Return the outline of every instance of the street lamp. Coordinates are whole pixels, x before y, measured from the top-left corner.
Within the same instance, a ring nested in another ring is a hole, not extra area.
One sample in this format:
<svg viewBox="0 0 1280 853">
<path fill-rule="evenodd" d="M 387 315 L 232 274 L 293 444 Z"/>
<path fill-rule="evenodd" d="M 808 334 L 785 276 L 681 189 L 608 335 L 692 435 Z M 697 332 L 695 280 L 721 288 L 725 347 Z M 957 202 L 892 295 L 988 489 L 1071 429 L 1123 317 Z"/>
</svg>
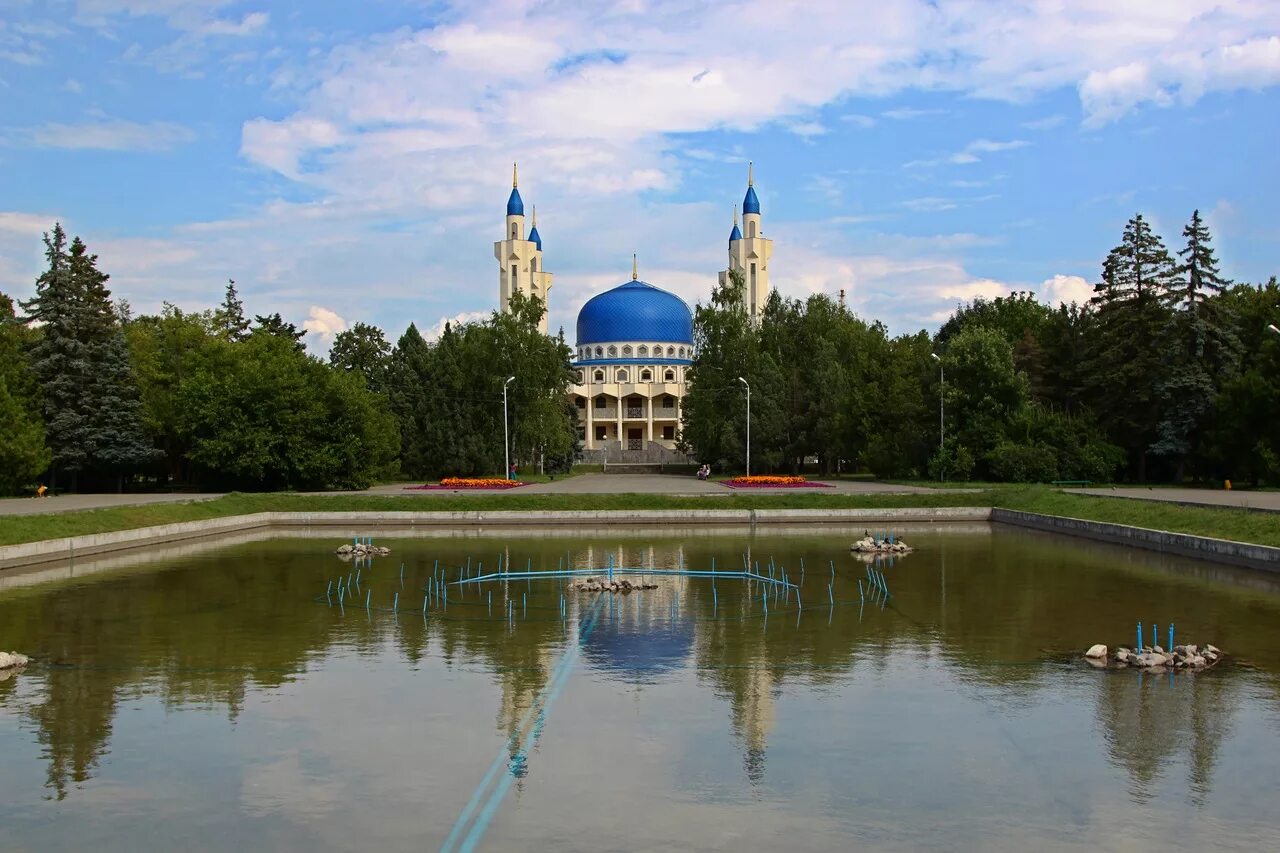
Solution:
<svg viewBox="0 0 1280 853">
<path fill-rule="evenodd" d="M 940 357 L 935 353 L 931 353 L 931 357 L 939 363 L 940 371 L 940 389 L 939 393 L 940 411 L 940 451 L 944 446 L 945 440 L 945 436 L 944 432 L 945 428 L 945 368 Z"/>
<path fill-rule="evenodd" d="M 750 477 L 750 386 L 746 379 L 740 376 L 738 379 L 746 388 L 746 476 Z"/>
<path fill-rule="evenodd" d="M 504 432 L 504 457 L 505 463 L 504 474 L 504 478 L 510 478 L 509 440 L 508 433 L 508 386 L 516 378 L 513 375 L 504 381 L 503 390 Z"/>
<path fill-rule="evenodd" d="M 1276 334 L 1280 336 L 1280 328 L 1273 324 L 1268 324 L 1267 329 Z"/>
</svg>

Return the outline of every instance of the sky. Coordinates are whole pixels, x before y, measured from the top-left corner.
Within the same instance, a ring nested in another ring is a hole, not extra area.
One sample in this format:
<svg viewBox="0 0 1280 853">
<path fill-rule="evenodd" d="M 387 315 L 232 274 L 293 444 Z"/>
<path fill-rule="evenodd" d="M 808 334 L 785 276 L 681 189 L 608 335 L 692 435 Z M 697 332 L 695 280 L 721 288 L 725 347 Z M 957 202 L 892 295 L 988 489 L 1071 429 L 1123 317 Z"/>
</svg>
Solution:
<svg viewBox="0 0 1280 853">
<path fill-rule="evenodd" d="M 498 303 L 498 268 L 491 245 L 501 237 L 514 160 L 526 209 L 537 205 L 545 268 L 555 274 L 549 322 L 573 343 L 576 312 L 593 294 L 629 279 L 634 251 L 642 278 L 694 302 L 709 300 L 752 160 L 766 236 L 773 238 L 772 283 L 786 297 L 844 293 L 852 310 L 898 334 L 934 329 L 962 301 L 1027 289 L 1049 303 L 1084 299 L 1128 218 L 1141 211 L 1174 249 L 1193 209 L 1207 217 L 1226 275 L 1254 283 L 1279 272 L 1280 3 L 1270 0 L 1042 0 L 992 3 L 979 0 L 745 0 L 712 4 L 679 0 L 488 0 L 484 3 L 176 0 L 0 0 L 0 291 L 29 298 L 43 262 L 41 236 L 56 221 L 84 239 L 135 314 L 157 312 L 166 300 L 188 311 L 214 307 L 233 278 L 250 314 L 276 312 L 307 330 L 310 349 L 323 354 L 335 333 L 363 321 L 397 339 L 411 321 L 428 334 L 446 321 L 484 318 Z"/>
</svg>

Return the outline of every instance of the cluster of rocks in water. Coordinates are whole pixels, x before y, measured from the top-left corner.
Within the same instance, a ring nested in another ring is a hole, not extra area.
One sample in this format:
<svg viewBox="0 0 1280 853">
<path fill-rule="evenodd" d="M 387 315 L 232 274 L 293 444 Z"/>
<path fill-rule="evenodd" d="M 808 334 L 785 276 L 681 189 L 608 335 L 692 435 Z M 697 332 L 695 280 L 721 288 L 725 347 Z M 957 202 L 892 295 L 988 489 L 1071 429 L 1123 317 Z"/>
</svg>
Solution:
<svg viewBox="0 0 1280 853">
<path fill-rule="evenodd" d="M 870 535 L 867 535 L 851 545 L 850 550 L 856 553 L 885 554 L 896 554 L 912 552 L 912 548 L 902 541 L 890 541 L 886 539 L 878 539 Z"/>
<path fill-rule="evenodd" d="M 1085 652 L 1085 659 L 1096 666 L 1104 667 L 1109 665 L 1121 668 L 1132 667 L 1154 669 L 1180 669 L 1197 670 L 1209 668 L 1220 662 L 1225 656 L 1221 650 L 1210 644 L 1202 646 L 1190 644 L 1174 646 L 1172 650 L 1166 652 L 1160 645 L 1131 650 L 1122 646 L 1110 652 L 1107 646 L 1098 643 Z"/>
<path fill-rule="evenodd" d="M 23 667 L 31 660 L 26 656 L 16 652 L 6 652 L 0 651 L 0 672 L 8 672 Z"/>
<path fill-rule="evenodd" d="M 345 560 L 376 556 L 386 556 L 392 552 L 389 548 L 362 543 L 344 544 L 338 547 L 335 552 L 338 557 Z"/>
<path fill-rule="evenodd" d="M 580 592 L 603 592 L 627 594 L 633 591 L 657 589 L 659 584 L 650 582 L 632 581 L 626 578 L 611 580 L 604 578 L 590 578 L 574 584 L 571 588 Z"/>
</svg>

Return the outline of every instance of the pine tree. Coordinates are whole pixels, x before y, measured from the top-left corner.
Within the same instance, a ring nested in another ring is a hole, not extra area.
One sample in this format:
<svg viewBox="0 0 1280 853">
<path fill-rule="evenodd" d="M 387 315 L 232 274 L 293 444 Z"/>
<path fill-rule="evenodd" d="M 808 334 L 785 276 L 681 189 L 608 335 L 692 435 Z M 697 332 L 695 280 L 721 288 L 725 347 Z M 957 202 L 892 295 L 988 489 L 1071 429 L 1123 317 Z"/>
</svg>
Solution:
<svg viewBox="0 0 1280 853">
<path fill-rule="evenodd" d="M 295 348 L 299 351 L 305 350 L 305 346 L 301 341 L 305 334 L 305 330 L 300 330 L 293 324 L 284 320 L 279 312 L 269 315 L 255 315 L 255 320 L 258 325 L 254 330 L 255 333 L 263 333 L 284 338 L 291 339 Z"/>
<path fill-rule="evenodd" d="M 229 279 L 223 302 L 214 315 L 215 329 L 224 339 L 233 342 L 243 341 L 249 334 L 250 325 L 244 314 L 243 304 L 238 295 L 234 280 Z"/>
<path fill-rule="evenodd" d="M 55 473 L 59 471 L 69 472 L 73 477 L 89 463 L 90 423 L 88 402 L 93 379 L 91 365 L 90 346 L 81 335 L 83 301 L 77 292 L 67 253 L 67 237 L 60 224 L 55 224 L 52 233 L 44 236 L 48 268 L 37 280 L 35 298 L 21 303 L 29 323 L 39 323 L 39 337 L 30 350 L 31 366 L 41 388 L 47 441 L 52 453 L 51 463 Z"/>
<path fill-rule="evenodd" d="M 1182 259 L 1163 300 L 1172 313 L 1162 335 L 1160 348 L 1169 373 L 1159 388 L 1161 419 L 1157 426 L 1157 438 L 1151 448 L 1153 453 L 1173 459 L 1177 467 L 1177 479 L 1181 480 L 1189 457 L 1199 457 L 1217 394 L 1225 379 L 1235 372 L 1239 346 L 1221 307 L 1223 301 L 1216 298 L 1231 284 L 1220 274 L 1207 227 L 1196 210 L 1182 233 L 1188 244 L 1177 253 Z"/>
<path fill-rule="evenodd" d="M 102 471 L 120 475 L 155 458 L 155 452 L 146 440 L 139 413 L 138 395 L 121 329 L 106 286 L 108 276 L 97 269 L 97 259 L 77 237 L 67 249 L 65 232 L 57 225 L 52 235 L 44 237 L 49 268 L 38 280 L 36 297 L 23 304 L 30 322 L 41 322 L 40 337 L 31 352 L 32 369 L 40 382 L 54 469 L 70 472 L 75 479 L 81 471 Z"/>
<path fill-rule="evenodd" d="M 1156 427 L 1160 420 L 1158 388 L 1168 375 L 1168 366 L 1160 349 L 1161 335 L 1170 313 L 1164 307 L 1176 269 L 1164 244 L 1139 213 L 1126 224 L 1121 244 L 1111 251 L 1104 262 L 1102 278 L 1090 303 L 1097 307 L 1097 321 L 1084 380 L 1087 396 L 1111 440 L 1127 449 L 1134 474 L 1140 482 L 1146 478 L 1147 454 L 1156 437 Z"/>
</svg>

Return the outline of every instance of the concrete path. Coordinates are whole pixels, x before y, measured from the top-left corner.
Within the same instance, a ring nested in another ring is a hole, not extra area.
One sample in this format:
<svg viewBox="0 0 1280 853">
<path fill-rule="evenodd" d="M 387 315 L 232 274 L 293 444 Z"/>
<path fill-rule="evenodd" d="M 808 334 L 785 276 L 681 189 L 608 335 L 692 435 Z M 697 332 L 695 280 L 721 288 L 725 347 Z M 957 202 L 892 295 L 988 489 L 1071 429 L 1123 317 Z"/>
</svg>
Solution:
<svg viewBox="0 0 1280 853">
<path fill-rule="evenodd" d="M 1172 488 L 1119 487 L 1109 488 L 1068 489 L 1072 493 L 1179 503 L 1242 508 L 1275 512 L 1280 512 L 1280 492 L 1233 491 L 1184 488 Z"/>
<path fill-rule="evenodd" d="M 223 496 L 219 494 L 166 493 L 162 494 L 68 494 L 40 499 L 24 498 L 0 499 L 0 516 L 17 516 L 65 512 L 122 506 L 156 504 L 211 500 Z"/>
<path fill-rule="evenodd" d="M 693 476 L 642 474 L 585 474 L 547 483 L 537 483 L 504 492 L 491 491 L 477 492 L 483 494 L 646 494 L 723 496 L 736 493 L 751 494 L 783 494 L 806 493 L 844 494 L 895 493 L 923 493 L 934 491 L 928 488 L 859 481 L 832 481 L 828 487 L 768 489 L 764 488 L 734 489 L 713 481 L 699 481 Z M 419 490 L 405 489 L 403 485 L 373 487 L 368 492 L 381 495 L 435 496 L 459 494 L 449 490 Z"/>
</svg>

